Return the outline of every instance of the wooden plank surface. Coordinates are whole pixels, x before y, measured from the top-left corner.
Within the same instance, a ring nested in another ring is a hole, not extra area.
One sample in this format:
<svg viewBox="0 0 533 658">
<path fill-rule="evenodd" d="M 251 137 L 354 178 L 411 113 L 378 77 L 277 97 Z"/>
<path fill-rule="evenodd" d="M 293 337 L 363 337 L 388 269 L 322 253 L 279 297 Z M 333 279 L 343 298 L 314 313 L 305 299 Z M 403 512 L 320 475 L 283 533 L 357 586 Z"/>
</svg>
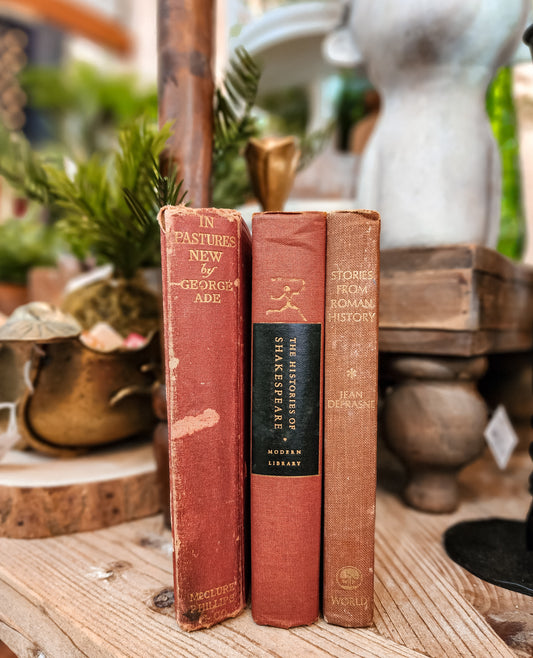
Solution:
<svg viewBox="0 0 533 658">
<path fill-rule="evenodd" d="M 286 630 L 256 626 L 249 612 L 211 629 L 188 634 L 176 628 L 173 606 L 168 604 L 168 591 L 172 588 L 171 539 L 158 516 L 93 532 L 35 540 L 0 539 L 0 637 L 18 655 L 44 655 L 48 657 L 170 656 L 358 656 L 362 657 L 469 656 L 511 657 L 532 655 L 533 621 L 533 599 L 484 583 L 448 560 L 441 545 L 442 531 L 460 519 L 499 515 L 522 519 L 529 503 L 526 487 L 531 463 L 525 454 L 513 459 L 509 470 L 502 475 L 487 458 L 465 469 L 461 476 L 463 505 L 454 515 L 431 516 L 406 508 L 393 490 L 399 474 L 389 468 L 382 469 L 377 505 L 375 625 L 368 629 L 347 629 L 327 625 L 323 620 L 312 626 Z"/>
<path fill-rule="evenodd" d="M 379 346 L 380 352 L 459 357 L 470 357 L 496 353 L 517 352 L 530 352 L 532 347 L 533 328 L 526 330 L 503 331 L 493 330 L 461 331 L 414 329 L 389 329 L 380 327 L 379 334 Z"/>
</svg>

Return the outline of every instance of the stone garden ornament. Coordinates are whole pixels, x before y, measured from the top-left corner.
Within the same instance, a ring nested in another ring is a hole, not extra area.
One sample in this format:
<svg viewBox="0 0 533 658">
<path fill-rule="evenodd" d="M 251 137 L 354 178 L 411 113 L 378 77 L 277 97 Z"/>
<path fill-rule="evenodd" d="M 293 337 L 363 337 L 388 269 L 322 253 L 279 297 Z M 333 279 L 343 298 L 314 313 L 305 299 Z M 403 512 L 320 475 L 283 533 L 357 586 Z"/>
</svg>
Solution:
<svg viewBox="0 0 533 658">
<path fill-rule="evenodd" d="M 530 4 L 529 0 L 402 0 L 351 0 L 346 25 L 326 38 L 323 51 L 329 60 L 343 66 L 363 66 L 382 99 L 381 114 L 363 157 L 357 199 L 357 206 L 378 209 L 382 216 L 382 247 L 427 246 L 467 242 L 496 247 L 499 229 L 501 188 L 499 156 L 485 109 L 485 96 L 488 85 L 498 68 L 509 61 L 521 38 Z"/>
</svg>

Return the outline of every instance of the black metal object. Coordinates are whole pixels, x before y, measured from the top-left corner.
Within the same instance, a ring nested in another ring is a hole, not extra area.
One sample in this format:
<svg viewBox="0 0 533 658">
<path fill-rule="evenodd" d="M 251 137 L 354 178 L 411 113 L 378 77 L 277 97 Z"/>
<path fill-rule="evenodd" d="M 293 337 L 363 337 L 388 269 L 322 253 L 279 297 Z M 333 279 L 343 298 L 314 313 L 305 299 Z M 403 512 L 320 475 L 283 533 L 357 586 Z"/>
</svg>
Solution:
<svg viewBox="0 0 533 658">
<path fill-rule="evenodd" d="M 525 534 L 526 528 L 524 522 L 504 519 L 485 519 L 458 523 L 447 530 L 444 536 L 444 545 L 449 557 L 461 566 L 478 577 L 488 582 L 533 597 L 533 552 L 526 548 Z"/>
<path fill-rule="evenodd" d="M 467 570 L 483 580 L 514 591 L 533 596 L 533 500 L 525 521 L 505 519 L 490 519 L 461 522 L 449 528 L 444 535 L 444 546 L 450 558 Z M 533 25 L 529 25 L 523 36 L 524 43 L 529 46 L 533 60 Z M 529 492 L 533 497 L 533 472 L 529 477 Z M 529 447 L 529 455 L 533 460 L 533 441 Z"/>
<path fill-rule="evenodd" d="M 533 60 L 533 25 L 532 23 L 525 31 L 523 35 L 523 41 L 530 49 L 531 55 Z"/>
</svg>

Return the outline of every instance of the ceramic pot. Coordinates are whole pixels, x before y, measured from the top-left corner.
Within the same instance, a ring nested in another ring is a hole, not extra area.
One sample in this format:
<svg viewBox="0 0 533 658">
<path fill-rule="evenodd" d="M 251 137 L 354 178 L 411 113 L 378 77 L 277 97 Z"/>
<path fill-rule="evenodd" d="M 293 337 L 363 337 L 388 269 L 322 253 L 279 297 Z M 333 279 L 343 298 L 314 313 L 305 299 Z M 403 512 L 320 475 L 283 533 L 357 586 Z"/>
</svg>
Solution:
<svg viewBox="0 0 533 658">
<path fill-rule="evenodd" d="M 380 116 L 362 158 L 357 201 L 358 207 L 378 209 L 382 217 L 382 248 L 437 245 L 466 242 L 496 247 L 500 220 L 501 186 L 500 159 L 485 108 L 485 96 L 488 84 L 499 67 L 509 61 L 520 40 L 530 3 L 526 0 L 443 0 L 436 2 L 373 0 L 352 0 L 349 25 L 328 38 L 325 51 L 330 59 L 344 65 L 357 66 L 364 62 L 369 78 L 379 92 L 381 100 Z"/>
</svg>

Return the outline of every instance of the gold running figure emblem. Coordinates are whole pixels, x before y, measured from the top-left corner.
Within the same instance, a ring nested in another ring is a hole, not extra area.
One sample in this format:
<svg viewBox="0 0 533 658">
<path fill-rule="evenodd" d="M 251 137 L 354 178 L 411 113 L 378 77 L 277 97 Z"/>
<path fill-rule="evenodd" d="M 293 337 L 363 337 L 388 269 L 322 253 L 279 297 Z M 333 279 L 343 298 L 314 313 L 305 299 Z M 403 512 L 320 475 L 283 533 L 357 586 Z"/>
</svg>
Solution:
<svg viewBox="0 0 533 658">
<path fill-rule="evenodd" d="M 295 296 L 299 295 L 305 289 L 305 281 L 302 279 L 285 279 L 281 277 L 271 278 L 272 283 L 283 283 L 281 296 L 276 297 L 272 295 L 270 297 L 271 300 L 277 302 L 284 302 L 283 306 L 280 308 L 266 310 L 267 315 L 272 314 L 280 314 L 289 311 L 296 311 L 303 321 L 307 321 L 301 310 L 294 300 Z"/>
</svg>

